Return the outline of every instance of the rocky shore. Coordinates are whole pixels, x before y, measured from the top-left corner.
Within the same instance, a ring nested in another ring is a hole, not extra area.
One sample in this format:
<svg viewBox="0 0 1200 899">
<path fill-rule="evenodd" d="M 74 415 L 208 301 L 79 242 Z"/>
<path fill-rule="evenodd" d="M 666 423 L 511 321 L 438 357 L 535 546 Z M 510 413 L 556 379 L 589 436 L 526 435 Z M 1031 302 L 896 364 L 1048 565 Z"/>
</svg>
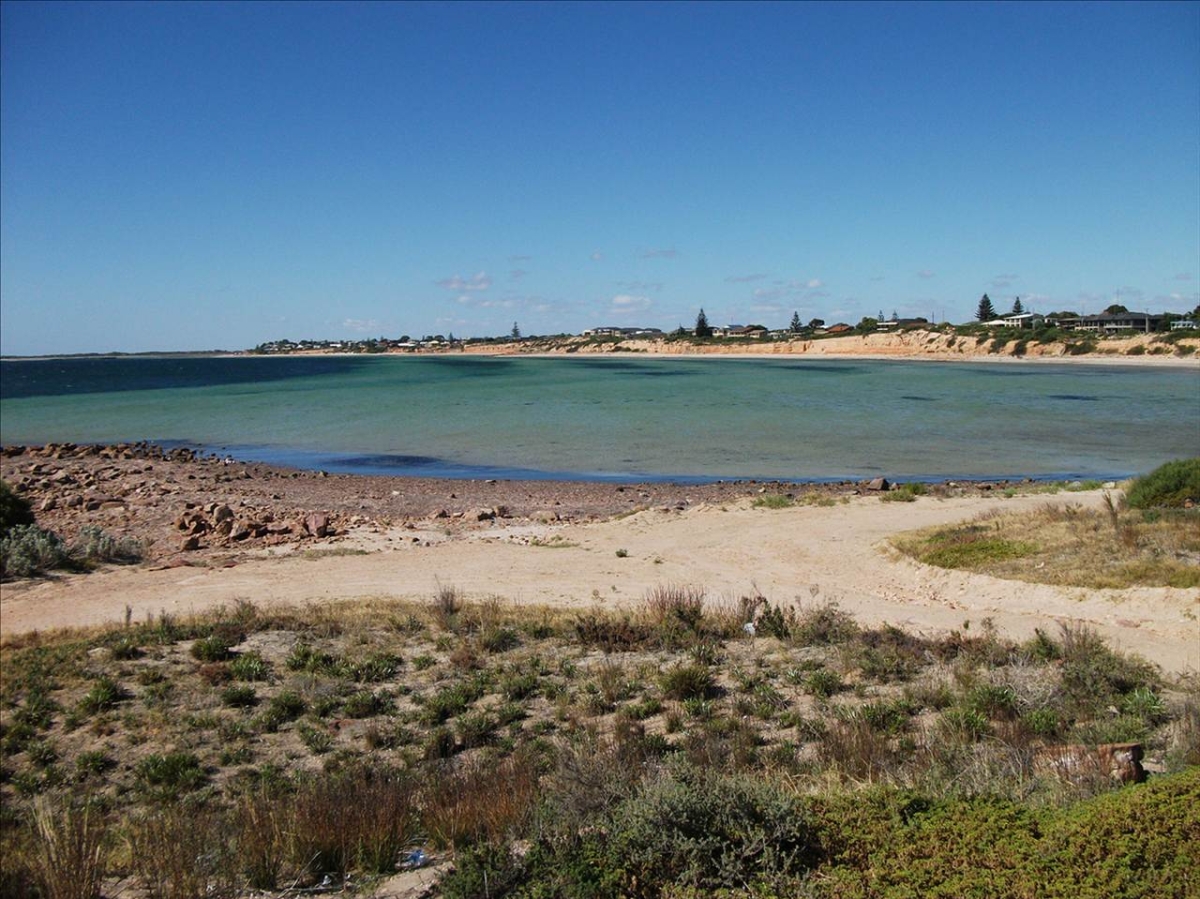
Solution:
<svg viewBox="0 0 1200 899">
<path fill-rule="evenodd" d="M 812 500 L 875 492 L 894 486 L 885 481 L 812 484 L 748 480 L 695 485 L 668 483 L 619 484 L 575 481 L 460 480 L 410 477 L 333 474 L 236 461 L 181 448 L 166 450 L 150 443 L 103 445 L 52 444 L 38 447 L 6 446 L 0 449 L 0 476 L 30 502 L 40 525 L 70 540 L 83 526 L 96 525 L 115 535 L 142 541 L 148 562 L 169 563 L 214 556 L 230 557 L 267 548 L 335 543 L 354 529 L 436 528 L 449 534 L 527 521 L 545 523 L 601 520 L 643 510 L 680 511 L 703 504 L 717 506 L 771 493 Z M 938 496 L 967 495 L 1010 486 L 1007 482 L 973 483 L 929 484 L 928 491 Z"/>
</svg>

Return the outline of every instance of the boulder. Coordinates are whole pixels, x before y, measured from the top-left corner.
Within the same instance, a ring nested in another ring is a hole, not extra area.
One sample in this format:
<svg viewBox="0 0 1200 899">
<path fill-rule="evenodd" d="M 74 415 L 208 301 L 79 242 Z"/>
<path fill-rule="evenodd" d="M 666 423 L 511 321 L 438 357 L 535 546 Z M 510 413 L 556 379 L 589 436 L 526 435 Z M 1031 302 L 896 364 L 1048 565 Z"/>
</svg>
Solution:
<svg viewBox="0 0 1200 899">
<path fill-rule="evenodd" d="M 1093 748 L 1084 745 L 1072 744 L 1045 746 L 1036 751 L 1034 759 L 1034 770 L 1057 776 L 1068 781 L 1075 781 L 1091 778 L 1105 778 L 1122 783 L 1142 783 L 1147 777 L 1141 762 L 1144 753 L 1142 743 L 1103 743 Z"/>
<path fill-rule="evenodd" d="M 306 515 L 303 521 L 304 531 L 311 536 L 321 538 L 327 536 L 329 532 L 330 519 L 328 513 L 322 512 L 313 512 Z"/>
<path fill-rule="evenodd" d="M 886 478 L 881 477 L 870 480 L 866 488 L 873 491 L 887 491 L 891 489 L 891 484 Z"/>
</svg>

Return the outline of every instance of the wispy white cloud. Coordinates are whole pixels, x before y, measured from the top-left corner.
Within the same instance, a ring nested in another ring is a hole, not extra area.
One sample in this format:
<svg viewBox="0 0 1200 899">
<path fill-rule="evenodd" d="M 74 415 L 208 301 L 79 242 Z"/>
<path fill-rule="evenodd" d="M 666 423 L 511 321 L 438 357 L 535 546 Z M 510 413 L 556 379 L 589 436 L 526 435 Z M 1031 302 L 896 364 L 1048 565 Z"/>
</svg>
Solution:
<svg viewBox="0 0 1200 899">
<path fill-rule="evenodd" d="M 603 253 L 599 251 L 595 251 L 591 253 L 589 258 L 593 261 L 599 261 L 604 258 Z"/>
<path fill-rule="evenodd" d="M 476 295 L 463 294 L 456 298 L 456 303 L 476 309 L 485 309 L 500 308 L 507 309 L 512 308 L 516 305 L 516 301 L 511 298 L 493 299 L 486 298 Z"/>
<path fill-rule="evenodd" d="M 770 301 L 786 299 L 790 299 L 808 302 L 828 297 L 828 293 L 824 288 L 824 282 L 819 278 L 812 278 L 805 280 L 776 280 L 771 287 L 758 287 L 752 293 L 753 298 L 760 301 Z"/>
<path fill-rule="evenodd" d="M 936 273 L 931 270 L 927 269 L 922 269 L 916 273 L 916 276 L 923 279 L 930 279 L 935 277 Z"/>
<path fill-rule="evenodd" d="M 777 303 L 752 303 L 749 308 L 753 313 L 772 314 L 777 314 L 783 311 L 785 307 Z"/>
<path fill-rule="evenodd" d="M 485 291 L 493 284 L 492 278 L 483 270 L 468 278 L 464 278 L 457 274 L 451 277 L 440 280 L 435 283 L 446 289 L 460 292 L 465 291 Z"/>
<path fill-rule="evenodd" d="M 643 313 L 652 306 L 652 301 L 649 297 L 629 294 L 620 294 L 611 299 L 607 310 L 608 314 L 616 316 L 625 316 Z"/>
<path fill-rule="evenodd" d="M 660 258 L 663 259 L 672 259 L 676 258 L 681 254 L 673 247 L 669 248 L 655 248 L 643 251 L 640 255 L 641 258 L 646 259 Z"/>
<path fill-rule="evenodd" d="M 374 319 L 363 320 L 359 319 L 348 318 L 343 320 L 342 327 L 346 330 L 356 333 L 376 333 L 380 331 L 381 325 L 379 321 Z"/>
<path fill-rule="evenodd" d="M 642 291 L 651 291 L 658 292 L 662 290 L 664 286 L 663 282 L 631 281 L 618 281 L 616 283 L 621 289 L 632 293 Z"/>
<path fill-rule="evenodd" d="M 749 283 L 761 280 L 769 276 L 765 273 L 754 273 L 752 274 L 737 276 L 730 276 L 725 278 L 725 283 Z"/>
</svg>

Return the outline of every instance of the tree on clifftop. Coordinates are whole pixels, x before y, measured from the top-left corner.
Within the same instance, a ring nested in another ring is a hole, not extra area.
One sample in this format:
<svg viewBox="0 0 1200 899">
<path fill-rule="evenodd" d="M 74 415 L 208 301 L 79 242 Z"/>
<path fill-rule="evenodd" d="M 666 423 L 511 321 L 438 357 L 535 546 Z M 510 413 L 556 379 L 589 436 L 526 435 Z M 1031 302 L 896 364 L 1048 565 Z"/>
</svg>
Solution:
<svg viewBox="0 0 1200 899">
<path fill-rule="evenodd" d="M 791 321 L 789 329 L 792 333 L 798 333 L 802 331 L 803 327 L 799 316 L 798 311 L 794 311 Z"/>
<path fill-rule="evenodd" d="M 511 331 L 510 336 L 512 340 L 521 340 L 521 333 L 517 322 L 514 321 Z"/>
<path fill-rule="evenodd" d="M 1014 301 L 1011 313 L 1009 314 L 1015 315 L 1024 314 L 1024 308 L 1018 296 Z"/>
<path fill-rule="evenodd" d="M 983 322 L 992 320 L 996 318 L 996 312 L 988 295 L 985 293 L 981 298 L 978 305 L 976 315 L 977 320 Z"/>
<path fill-rule="evenodd" d="M 709 324 L 703 308 L 701 308 L 696 320 L 695 331 L 695 336 L 700 337 L 707 338 L 712 336 L 713 330 Z"/>
</svg>

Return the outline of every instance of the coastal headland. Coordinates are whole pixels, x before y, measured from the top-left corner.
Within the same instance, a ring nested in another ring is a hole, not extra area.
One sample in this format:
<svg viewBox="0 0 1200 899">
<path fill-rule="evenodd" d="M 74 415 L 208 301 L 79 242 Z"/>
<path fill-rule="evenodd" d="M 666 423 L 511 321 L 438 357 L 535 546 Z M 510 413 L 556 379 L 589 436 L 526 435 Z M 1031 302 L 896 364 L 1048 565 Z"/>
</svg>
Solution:
<svg viewBox="0 0 1200 899">
<path fill-rule="evenodd" d="M 989 619 L 1001 632 L 1021 638 L 1063 622 L 1085 622 L 1117 647 L 1139 653 L 1172 672 L 1200 669 L 1197 591 L 1164 587 L 1104 590 L 1031 584 L 921 565 L 896 553 L 888 539 L 903 531 L 965 520 L 994 511 L 1030 510 L 1053 504 L 1103 505 L 1105 489 L 1054 494 L 1033 483 L 953 482 L 932 485 L 914 503 L 881 502 L 886 485 L 855 482 L 813 485 L 739 480 L 706 484 L 464 480 L 329 474 L 238 462 L 146 445 L 94 446 L 5 447 L 0 463 L 2 478 L 32 502 L 39 524 L 69 538 L 87 524 L 142 541 L 146 560 L 137 565 L 5 583 L 0 604 L 0 632 L 7 636 L 61 627 L 116 623 L 128 614 L 139 620 L 163 611 L 182 614 L 237 602 L 305 604 L 378 597 L 424 599 L 448 584 L 470 596 L 526 605 L 579 608 L 633 608 L 655 586 L 687 583 L 717 602 L 754 594 L 797 607 L 832 601 L 865 623 L 886 623 L 939 634 Z M 775 495 L 790 498 L 786 509 L 762 501 Z"/>
</svg>

